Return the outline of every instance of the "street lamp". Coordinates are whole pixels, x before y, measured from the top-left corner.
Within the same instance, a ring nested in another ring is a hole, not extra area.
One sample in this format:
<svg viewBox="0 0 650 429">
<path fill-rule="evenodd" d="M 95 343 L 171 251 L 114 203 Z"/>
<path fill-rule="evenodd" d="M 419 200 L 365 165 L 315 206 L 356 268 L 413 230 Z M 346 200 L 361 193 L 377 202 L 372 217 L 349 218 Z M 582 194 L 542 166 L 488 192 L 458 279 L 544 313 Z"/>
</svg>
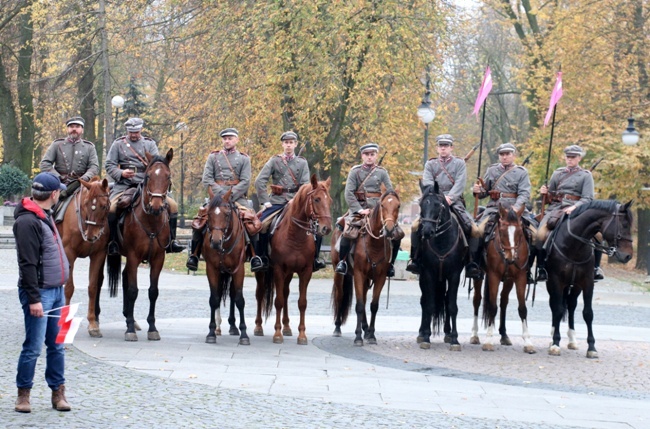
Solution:
<svg viewBox="0 0 650 429">
<path fill-rule="evenodd" d="M 111 104 L 115 109 L 115 117 L 113 135 L 113 140 L 116 138 L 119 109 L 123 107 L 125 103 L 125 101 L 123 97 L 119 95 L 115 95 L 111 100 Z"/>
<path fill-rule="evenodd" d="M 424 153 L 423 164 L 426 164 L 428 157 L 428 130 L 429 124 L 434 120 L 435 116 L 435 112 L 431 106 L 430 93 L 431 95 L 430 86 L 430 80 L 429 75 L 427 72 L 426 81 L 426 90 L 422 102 L 417 110 L 417 114 L 420 120 L 425 124 L 424 141 Z"/>
<path fill-rule="evenodd" d="M 628 125 L 626 129 L 622 134 L 622 140 L 625 145 L 632 146 L 636 145 L 638 142 L 640 137 L 639 132 L 635 129 L 634 122 L 634 118 L 630 117 L 628 120 Z"/>
<path fill-rule="evenodd" d="M 184 142 L 183 133 L 188 129 L 187 125 L 183 122 L 179 122 L 176 126 L 176 131 L 180 131 L 180 152 L 181 166 L 180 189 L 180 227 L 185 229 L 185 221 L 184 198 L 184 180 L 185 176 L 184 171 Z"/>
</svg>

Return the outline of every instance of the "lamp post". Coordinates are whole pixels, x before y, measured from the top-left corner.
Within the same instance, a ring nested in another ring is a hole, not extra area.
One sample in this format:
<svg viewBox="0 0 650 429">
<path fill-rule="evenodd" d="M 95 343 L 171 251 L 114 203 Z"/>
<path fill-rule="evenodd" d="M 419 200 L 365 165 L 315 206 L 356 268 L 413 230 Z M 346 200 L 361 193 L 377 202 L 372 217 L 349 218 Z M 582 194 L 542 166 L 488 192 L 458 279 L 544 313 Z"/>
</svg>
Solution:
<svg viewBox="0 0 650 429">
<path fill-rule="evenodd" d="M 115 109 L 115 116 L 113 134 L 113 140 L 115 139 L 117 132 L 117 128 L 119 109 L 123 107 L 125 102 L 124 98 L 120 95 L 116 95 L 111 99 L 111 103 L 112 105 Z"/>
<path fill-rule="evenodd" d="M 640 137 L 639 133 L 635 128 L 634 123 L 635 121 L 633 117 L 628 117 L 628 125 L 626 129 L 622 134 L 622 141 L 625 145 L 632 146 L 636 145 L 638 142 Z"/>
<path fill-rule="evenodd" d="M 176 126 L 176 130 L 180 132 L 180 157 L 181 163 L 180 186 L 180 221 L 179 223 L 181 228 L 185 228 L 185 221 L 184 198 L 184 180 L 185 176 L 184 169 L 184 133 L 187 129 L 187 125 L 183 122 L 179 122 Z"/>
<path fill-rule="evenodd" d="M 431 106 L 430 93 L 431 95 L 430 86 L 430 80 L 428 72 L 426 78 L 426 84 L 425 82 L 426 89 L 423 98 L 422 102 L 417 110 L 417 114 L 419 118 L 425 126 L 424 139 L 424 149 L 423 164 L 426 164 L 428 157 L 428 138 L 429 124 L 434 120 L 435 116 L 435 112 Z"/>
</svg>

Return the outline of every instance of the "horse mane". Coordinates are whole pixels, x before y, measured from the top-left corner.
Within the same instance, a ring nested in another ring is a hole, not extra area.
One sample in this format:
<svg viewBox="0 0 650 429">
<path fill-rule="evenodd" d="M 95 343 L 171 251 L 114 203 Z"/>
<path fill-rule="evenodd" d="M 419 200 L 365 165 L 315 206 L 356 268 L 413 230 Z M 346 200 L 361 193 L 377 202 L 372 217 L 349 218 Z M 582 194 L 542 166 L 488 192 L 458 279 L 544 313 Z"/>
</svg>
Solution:
<svg viewBox="0 0 650 429">
<path fill-rule="evenodd" d="M 211 199 L 208 206 L 208 210 L 211 211 L 215 210 L 218 207 L 222 205 L 223 201 L 223 197 L 224 193 L 218 193 Z M 229 205 L 233 205 L 234 204 L 230 201 L 229 200 Z"/>
<path fill-rule="evenodd" d="M 569 218 L 574 218 L 578 216 L 587 210 L 592 209 L 604 211 L 614 211 L 618 203 L 616 200 L 593 200 L 590 202 L 579 206 L 570 214 Z"/>
<path fill-rule="evenodd" d="M 509 222 L 515 223 L 519 222 L 519 219 L 516 212 L 510 207 L 507 214 L 506 220 Z"/>
</svg>

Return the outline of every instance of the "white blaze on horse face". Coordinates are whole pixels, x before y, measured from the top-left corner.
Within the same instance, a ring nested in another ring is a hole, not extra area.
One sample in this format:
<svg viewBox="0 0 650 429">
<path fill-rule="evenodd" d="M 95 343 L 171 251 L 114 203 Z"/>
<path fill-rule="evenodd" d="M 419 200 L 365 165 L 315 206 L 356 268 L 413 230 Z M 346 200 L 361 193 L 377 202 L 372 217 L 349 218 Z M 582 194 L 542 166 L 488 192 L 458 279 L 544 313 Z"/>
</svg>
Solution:
<svg viewBox="0 0 650 429">
<path fill-rule="evenodd" d="M 215 212 L 216 215 L 219 215 L 220 213 L 220 208 L 218 207 L 216 207 Z"/>
<path fill-rule="evenodd" d="M 157 168 L 154 173 L 158 176 L 159 174 L 160 176 L 161 169 L 159 168 Z"/>
<path fill-rule="evenodd" d="M 515 244 L 515 235 L 516 227 L 512 225 L 510 226 L 508 226 L 508 236 L 511 248 L 514 248 Z"/>
</svg>

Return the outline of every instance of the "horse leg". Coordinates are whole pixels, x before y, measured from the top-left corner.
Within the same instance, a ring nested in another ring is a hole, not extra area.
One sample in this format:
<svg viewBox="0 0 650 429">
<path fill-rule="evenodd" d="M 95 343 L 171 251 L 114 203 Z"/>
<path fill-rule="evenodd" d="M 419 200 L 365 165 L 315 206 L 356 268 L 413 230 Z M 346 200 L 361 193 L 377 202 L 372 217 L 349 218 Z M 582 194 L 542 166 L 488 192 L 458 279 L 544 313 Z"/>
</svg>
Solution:
<svg viewBox="0 0 650 429">
<path fill-rule="evenodd" d="M 457 297 L 460 280 L 460 272 L 453 274 L 451 278 L 447 282 L 448 286 L 446 296 L 446 320 L 450 322 L 450 332 L 448 333 L 450 340 L 450 351 L 461 351 L 461 346 L 458 340 L 457 323 L 457 316 L 458 312 Z"/>
<path fill-rule="evenodd" d="M 132 257 L 127 257 L 125 268 L 124 268 L 122 281 L 123 287 L 123 315 L 125 316 L 127 329 L 125 333 L 125 341 L 139 341 L 135 331 L 134 308 L 138 295 L 137 276 L 138 262 L 133 262 L 138 260 L 138 258 Z"/>
<path fill-rule="evenodd" d="M 284 297 L 284 278 L 285 276 L 280 267 L 276 267 L 273 271 L 276 295 L 275 297 L 274 304 L 276 311 L 276 322 L 274 326 L 275 331 L 273 337 L 273 343 L 279 344 L 283 344 L 283 337 L 281 319 L 285 300 Z"/>
<path fill-rule="evenodd" d="M 501 345 L 509 346 L 513 345 L 507 334 L 506 327 L 506 312 L 509 301 L 509 295 L 512 289 L 514 283 L 512 279 L 509 279 L 503 282 L 503 287 L 501 292 L 500 309 L 500 321 L 499 332 L 501 336 L 500 341 Z"/>
<path fill-rule="evenodd" d="M 367 292 L 369 291 L 370 281 L 369 279 L 365 279 L 364 282 L 363 292 L 364 296 L 364 310 L 362 320 L 362 329 L 364 333 L 364 339 L 368 339 L 368 327 L 369 325 L 367 319 L 367 314 L 365 310 L 365 304 L 367 301 Z"/>
<path fill-rule="evenodd" d="M 552 342 L 548 351 L 549 355 L 556 356 L 560 356 L 560 342 L 561 338 L 560 331 L 560 325 L 564 310 L 564 303 L 563 292 L 556 284 L 557 282 L 554 274 L 550 271 L 547 283 L 547 288 L 549 295 L 549 304 L 552 314 L 552 331 L 551 329 Z"/>
<path fill-rule="evenodd" d="M 431 345 L 430 341 L 433 307 L 433 295 L 432 291 L 433 283 L 430 272 L 426 270 L 421 273 L 419 282 L 422 295 L 420 300 L 421 308 L 421 323 L 417 340 L 421 349 L 430 349 Z"/>
<path fill-rule="evenodd" d="M 518 302 L 518 311 L 522 324 L 522 337 L 524 341 L 524 352 L 530 354 L 537 353 L 530 338 L 527 321 L 527 311 L 525 294 L 527 285 L 526 274 L 525 272 L 520 272 L 516 282 L 516 291 Z"/>
<path fill-rule="evenodd" d="M 474 279 L 474 285 L 473 306 L 474 312 L 473 323 L 470 340 L 470 344 L 478 345 L 480 342 L 478 335 L 478 325 L 479 327 L 478 318 L 479 310 L 482 297 L 481 291 L 482 287 L 483 279 Z"/>
<path fill-rule="evenodd" d="M 362 329 L 362 323 L 365 318 L 365 302 L 366 292 L 364 274 L 360 272 L 362 271 L 354 269 L 354 281 L 356 302 L 355 307 L 357 318 L 357 322 L 355 330 L 355 335 L 354 346 L 363 346 Z"/>
<path fill-rule="evenodd" d="M 371 314 L 371 318 L 366 337 L 368 344 L 377 344 L 375 333 L 375 328 L 376 316 L 378 311 L 381 292 L 383 288 L 386 277 L 382 276 L 376 281 L 373 289 L 373 294 L 372 299 L 370 305 Z"/>
<path fill-rule="evenodd" d="M 242 267 L 238 272 L 234 274 L 232 278 L 231 291 L 235 289 L 234 297 L 231 295 L 231 302 L 234 301 L 239 312 L 240 321 L 239 328 L 240 336 L 239 341 L 239 345 L 250 345 L 250 340 L 247 334 L 247 327 L 245 323 L 244 311 L 245 305 L 245 300 L 243 294 L 244 272 Z"/>
<path fill-rule="evenodd" d="M 218 337 L 222 335 L 221 327 L 222 319 L 220 312 L 220 305 L 216 308 L 215 313 L 215 322 L 216 324 L 215 329 L 215 333 Z"/>
<path fill-rule="evenodd" d="M 593 290 L 594 287 L 592 278 L 584 279 L 583 280 L 586 284 L 584 285 L 583 302 L 584 307 L 583 310 L 583 317 L 587 326 L 588 333 L 587 337 L 588 349 L 586 357 L 588 358 L 597 359 L 598 355 L 595 345 L 595 338 L 593 334 L 592 324 L 593 320 L 593 306 L 592 308 Z"/>
<path fill-rule="evenodd" d="M 264 283 L 265 283 L 264 279 L 265 273 L 255 273 L 256 283 L 256 290 L 255 294 L 256 298 L 256 313 L 254 333 L 255 336 L 264 336 L 262 324 L 262 315 L 265 292 Z"/>
<path fill-rule="evenodd" d="M 148 293 L 150 302 L 149 313 L 147 319 L 149 325 L 149 329 L 147 334 L 148 340 L 155 341 L 160 340 L 160 335 L 155 325 L 155 308 L 157 299 L 159 295 L 158 282 L 161 271 L 164 263 L 165 256 L 164 249 L 157 258 L 154 258 L 154 261 L 150 261 L 150 285 Z"/>
<path fill-rule="evenodd" d="M 487 331 L 486 340 L 482 347 L 482 351 L 494 351 L 493 337 L 497 310 L 497 299 L 500 281 L 501 277 L 500 273 L 488 272 L 486 276 L 486 280 L 483 315 L 483 319 L 487 326 Z"/>
<path fill-rule="evenodd" d="M 306 328 L 305 323 L 305 317 L 307 305 L 307 288 L 309 283 L 311 279 L 312 271 L 308 269 L 302 272 L 299 276 L 299 295 L 298 304 L 300 315 L 300 320 L 298 328 L 299 330 L 299 334 L 296 342 L 300 345 L 307 345 L 308 341 L 307 337 L 305 333 Z M 288 288 L 288 281 L 287 283 L 287 290 Z M 311 264 L 311 261 L 308 262 Z"/>
<path fill-rule="evenodd" d="M 235 300 L 236 291 L 232 290 L 231 291 L 229 310 L 229 315 L 228 319 L 229 325 L 229 335 L 234 335 L 232 336 L 240 335 L 240 332 L 236 325 L 235 308 L 236 303 Z"/>
<path fill-rule="evenodd" d="M 209 303 L 210 309 L 210 313 L 209 332 L 205 340 L 206 343 L 215 344 L 217 341 L 217 327 L 221 322 L 221 316 L 218 317 L 219 321 L 217 324 L 216 314 L 220 311 L 221 302 L 218 291 L 219 279 L 220 273 L 214 269 L 213 265 L 207 262 L 206 267 L 206 271 L 208 279 L 210 291 Z"/>
<path fill-rule="evenodd" d="M 292 273 L 288 273 L 283 282 L 284 286 L 284 299 L 282 323 L 283 323 L 282 334 L 285 336 L 292 336 L 292 331 L 290 325 L 290 320 L 288 312 L 288 300 L 290 292 L 290 284 L 292 277 Z"/>
<path fill-rule="evenodd" d="M 570 289 L 569 294 L 567 298 L 568 322 L 569 329 L 567 333 L 568 341 L 567 348 L 571 350 L 577 350 L 578 348 L 576 340 L 575 325 L 575 309 L 577 308 L 578 298 L 580 294 L 580 288 L 574 287 Z"/>
<path fill-rule="evenodd" d="M 333 332 L 333 337 L 338 337 L 342 336 L 341 329 L 343 314 L 345 310 L 343 307 L 344 303 L 344 280 L 345 276 L 335 275 L 334 278 L 332 292 L 332 305 L 334 312 L 334 318 L 335 328 Z"/>
<path fill-rule="evenodd" d="M 88 330 L 90 336 L 96 338 L 101 338 L 102 336 L 99 326 L 99 319 L 98 321 L 99 309 L 98 305 L 101 282 L 103 279 L 103 271 L 105 256 L 103 255 L 91 255 L 90 259 L 89 278 L 88 295 L 89 296 L 87 318 L 89 323 Z M 72 281 L 72 275 L 70 275 L 70 281 Z"/>
</svg>

